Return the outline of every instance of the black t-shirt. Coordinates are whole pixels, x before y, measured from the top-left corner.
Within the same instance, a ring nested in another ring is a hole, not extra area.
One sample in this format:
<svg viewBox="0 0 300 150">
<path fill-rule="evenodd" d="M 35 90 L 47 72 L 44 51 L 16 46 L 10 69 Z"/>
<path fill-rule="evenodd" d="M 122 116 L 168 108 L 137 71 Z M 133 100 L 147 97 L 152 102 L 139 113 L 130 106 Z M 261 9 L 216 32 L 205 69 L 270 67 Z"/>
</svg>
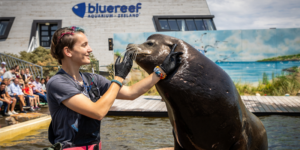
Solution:
<svg viewBox="0 0 300 150">
<path fill-rule="evenodd" d="M 5 89 L 1 91 L 0 89 L 0 97 L 3 98 L 5 98 L 2 96 L 4 96 L 6 92 Z"/>
<path fill-rule="evenodd" d="M 54 132 L 55 138 L 54 143 L 61 142 L 65 147 L 69 147 L 67 145 L 72 146 L 72 142 L 74 138 L 76 133 L 72 126 L 75 122 L 78 117 L 77 113 L 63 105 L 61 102 L 77 94 L 83 93 L 85 96 L 90 97 L 75 87 L 74 83 L 72 83 L 68 80 L 64 80 L 66 79 L 60 75 L 56 75 L 51 77 L 46 86 L 47 92 L 47 96 L 48 104 L 50 112 L 52 119 L 52 127 Z M 95 74 L 94 82 L 99 88 L 101 96 L 106 92 L 109 87 L 111 83 L 108 79 L 100 75 Z M 83 79 L 88 85 L 91 83 L 87 83 L 87 80 L 83 74 Z M 62 69 L 58 72 L 65 74 L 65 73 Z"/>
</svg>

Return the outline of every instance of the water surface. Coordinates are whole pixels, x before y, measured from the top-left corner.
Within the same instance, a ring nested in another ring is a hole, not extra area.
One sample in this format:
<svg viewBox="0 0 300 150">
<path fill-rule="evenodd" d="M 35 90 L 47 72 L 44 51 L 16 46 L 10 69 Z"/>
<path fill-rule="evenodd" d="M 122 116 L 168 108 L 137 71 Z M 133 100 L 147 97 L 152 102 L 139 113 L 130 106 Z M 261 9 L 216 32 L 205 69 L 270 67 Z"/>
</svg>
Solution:
<svg viewBox="0 0 300 150">
<path fill-rule="evenodd" d="M 102 122 L 101 134 L 103 146 L 103 150 L 140 150 L 153 149 L 173 146 L 173 140 L 172 129 L 168 118 L 135 117 L 109 117 L 104 118 Z M 271 115 L 273 116 L 263 116 L 259 117 L 265 126 L 267 131 L 269 146 L 269 150 L 300 150 L 300 117 Z M 51 145 L 47 139 L 47 126 L 36 131 L 31 132 L 29 135 L 21 136 L 17 139 L 1 142 L 0 147 L 1 150 L 16 150 L 14 149 L 26 150 L 41 149 Z"/>
</svg>

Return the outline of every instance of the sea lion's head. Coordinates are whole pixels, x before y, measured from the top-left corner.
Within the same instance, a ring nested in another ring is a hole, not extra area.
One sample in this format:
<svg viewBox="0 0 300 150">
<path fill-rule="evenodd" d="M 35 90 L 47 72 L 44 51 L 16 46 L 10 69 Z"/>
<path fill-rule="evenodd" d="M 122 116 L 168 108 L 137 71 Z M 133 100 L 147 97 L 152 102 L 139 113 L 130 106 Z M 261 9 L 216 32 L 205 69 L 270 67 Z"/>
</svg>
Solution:
<svg viewBox="0 0 300 150">
<path fill-rule="evenodd" d="M 164 60 L 170 52 L 174 44 L 178 44 L 175 50 L 175 52 L 183 52 L 184 54 L 180 57 L 185 57 L 186 46 L 188 45 L 188 44 L 181 40 L 170 36 L 158 34 L 154 34 L 149 37 L 148 38 L 145 43 L 139 44 L 129 44 L 127 47 L 127 52 L 129 52 L 133 53 L 136 63 L 143 68 L 146 72 L 150 73 L 153 72 L 153 68 L 163 63 Z"/>
</svg>

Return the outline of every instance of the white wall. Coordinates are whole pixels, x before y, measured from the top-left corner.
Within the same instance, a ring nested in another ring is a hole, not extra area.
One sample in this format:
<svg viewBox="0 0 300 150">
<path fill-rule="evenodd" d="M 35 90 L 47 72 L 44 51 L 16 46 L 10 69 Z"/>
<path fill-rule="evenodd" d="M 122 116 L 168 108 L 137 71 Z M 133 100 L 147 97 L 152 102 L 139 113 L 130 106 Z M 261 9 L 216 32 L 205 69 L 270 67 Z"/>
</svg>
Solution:
<svg viewBox="0 0 300 150">
<path fill-rule="evenodd" d="M 0 17 L 15 17 L 15 20 L 9 34 L 8 38 L 4 40 L 0 40 L 0 52 L 5 52 L 17 53 L 24 50 L 27 50 L 29 41 L 32 24 L 33 20 L 62 20 L 62 27 L 74 25 L 83 27 L 86 31 L 90 44 L 93 50 L 93 53 L 99 61 L 101 65 L 107 65 L 113 63 L 113 51 L 108 51 L 108 38 L 113 38 L 113 33 L 130 32 L 155 32 L 155 27 L 152 19 L 154 15 L 211 15 L 207 5 L 206 0 L 121 0 L 73 0 L 14 0 L 0 0 Z M 139 10 L 140 14 L 138 18 L 88 18 L 86 13 L 84 18 L 79 17 L 73 13 L 72 8 L 75 4 L 85 2 L 88 7 L 88 2 L 95 6 L 96 3 L 107 6 L 110 5 L 135 5 L 140 2 L 142 8 Z"/>
</svg>

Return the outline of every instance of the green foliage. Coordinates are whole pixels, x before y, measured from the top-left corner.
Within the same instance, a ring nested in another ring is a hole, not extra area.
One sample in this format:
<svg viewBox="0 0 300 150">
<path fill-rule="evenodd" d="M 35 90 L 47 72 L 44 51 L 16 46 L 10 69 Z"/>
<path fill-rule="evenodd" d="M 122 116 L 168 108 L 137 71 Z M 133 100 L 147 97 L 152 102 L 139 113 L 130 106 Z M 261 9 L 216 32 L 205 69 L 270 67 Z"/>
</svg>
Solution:
<svg viewBox="0 0 300 150">
<path fill-rule="evenodd" d="M 114 52 L 114 55 L 117 56 L 123 57 L 122 56 L 122 54 L 118 51 Z"/>
<path fill-rule="evenodd" d="M 256 87 L 252 86 L 249 84 L 245 84 L 235 83 L 235 85 L 238 91 L 241 95 L 254 95 L 257 93 L 259 93 L 263 95 L 267 95 L 282 96 L 286 94 L 287 93 L 291 95 L 296 95 L 298 91 L 300 88 L 300 83 L 298 79 L 297 78 L 297 73 L 293 73 L 293 74 L 286 76 L 282 75 L 275 78 L 274 77 L 273 73 L 272 76 L 272 82 L 265 82 L 265 84 L 258 83 L 260 84 Z M 298 68 L 297 72 L 299 70 Z"/>
<path fill-rule="evenodd" d="M 258 62 L 265 61 L 281 61 L 296 60 L 300 60 L 300 54 L 295 54 L 297 55 L 289 55 L 274 57 L 260 60 L 258 60 Z"/>
<path fill-rule="evenodd" d="M 29 52 L 23 51 L 19 52 L 19 55 L 8 53 L 4 53 L 11 56 L 21 59 L 25 61 L 30 62 L 43 67 L 43 76 L 52 76 L 56 74 L 56 73 L 59 69 L 60 65 L 56 59 L 52 57 L 50 50 L 43 47 L 37 47 L 33 52 Z M 98 71 L 99 65 L 98 67 L 98 62 L 95 58 L 93 54 L 91 53 L 90 55 L 91 63 L 90 65 L 82 66 L 81 71 L 86 72 L 92 72 L 92 67 L 97 68 Z"/>
<path fill-rule="evenodd" d="M 263 75 L 263 79 L 262 83 L 264 84 L 268 84 L 269 83 L 267 74 L 264 72 Z"/>
</svg>

